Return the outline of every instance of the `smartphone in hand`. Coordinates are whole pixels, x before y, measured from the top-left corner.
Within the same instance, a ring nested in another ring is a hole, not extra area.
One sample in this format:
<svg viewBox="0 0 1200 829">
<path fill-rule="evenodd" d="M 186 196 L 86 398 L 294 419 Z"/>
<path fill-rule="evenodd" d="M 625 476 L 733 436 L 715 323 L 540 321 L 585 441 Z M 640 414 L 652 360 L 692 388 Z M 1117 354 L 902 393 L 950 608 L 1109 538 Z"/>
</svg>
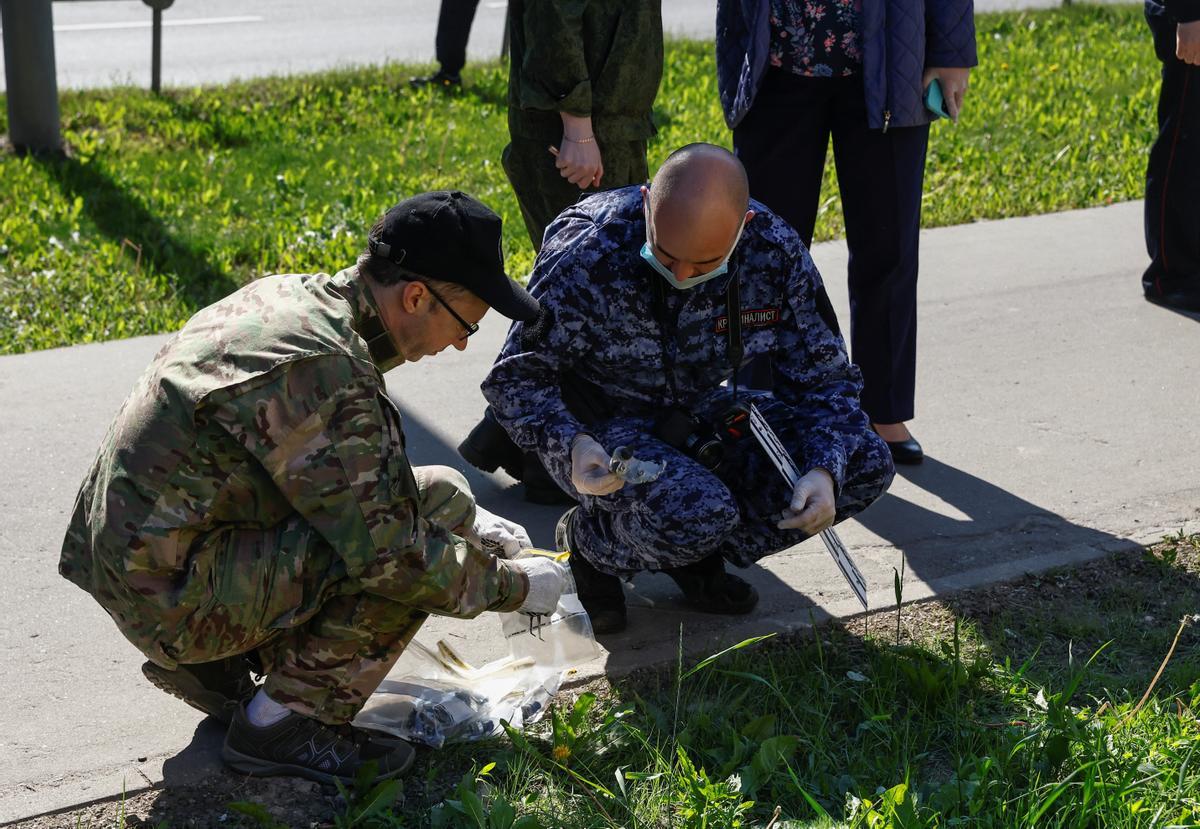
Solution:
<svg viewBox="0 0 1200 829">
<path fill-rule="evenodd" d="M 925 107 L 936 117 L 942 117 L 949 118 L 950 114 L 946 108 L 943 91 L 939 80 L 935 77 L 931 81 L 925 91 L 923 99 Z"/>
</svg>

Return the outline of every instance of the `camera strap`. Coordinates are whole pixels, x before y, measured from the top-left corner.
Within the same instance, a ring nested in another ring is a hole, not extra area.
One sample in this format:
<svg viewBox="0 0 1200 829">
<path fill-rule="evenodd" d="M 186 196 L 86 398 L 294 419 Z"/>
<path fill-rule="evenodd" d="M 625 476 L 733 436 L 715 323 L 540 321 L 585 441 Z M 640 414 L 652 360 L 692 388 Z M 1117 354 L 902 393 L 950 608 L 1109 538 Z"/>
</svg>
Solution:
<svg viewBox="0 0 1200 829">
<path fill-rule="evenodd" d="M 726 297 L 726 309 L 728 316 L 727 334 L 728 338 L 728 351 L 733 370 L 731 380 L 733 395 L 733 402 L 737 403 L 738 391 L 738 376 L 744 354 L 744 344 L 742 338 L 742 320 L 740 296 L 740 274 L 736 269 L 730 277 Z"/>
</svg>

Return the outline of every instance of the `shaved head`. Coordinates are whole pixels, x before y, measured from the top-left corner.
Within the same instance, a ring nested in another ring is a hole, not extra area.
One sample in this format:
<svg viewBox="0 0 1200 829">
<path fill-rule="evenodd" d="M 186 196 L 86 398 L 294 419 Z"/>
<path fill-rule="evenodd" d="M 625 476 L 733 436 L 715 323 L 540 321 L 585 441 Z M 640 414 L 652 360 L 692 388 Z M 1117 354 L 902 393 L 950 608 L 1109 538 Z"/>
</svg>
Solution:
<svg viewBox="0 0 1200 829">
<path fill-rule="evenodd" d="M 647 236 L 655 257 L 681 281 L 714 270 L 729 256 L 744 222 L 750 220 L 748 180 L 740 160 L 726 149 L 705 142 L 685 145 L 671 154 L 659 169 L 648 191 L 644 189 L 649 221 Z"/>
<path fill-rule="evenodd" d="M 694 143 L 685 146 L 670 154 L 655 176 L 650 195 L 650 209 L 656 216 L 665 211 L 691 214 L 690 218 L 702 221 L 715 211 L 739 217 L 747 210 L 749 199 L 748 179 L 743 166 L 734 154 L 722 147 L 705 143 Z"/>
</svg>

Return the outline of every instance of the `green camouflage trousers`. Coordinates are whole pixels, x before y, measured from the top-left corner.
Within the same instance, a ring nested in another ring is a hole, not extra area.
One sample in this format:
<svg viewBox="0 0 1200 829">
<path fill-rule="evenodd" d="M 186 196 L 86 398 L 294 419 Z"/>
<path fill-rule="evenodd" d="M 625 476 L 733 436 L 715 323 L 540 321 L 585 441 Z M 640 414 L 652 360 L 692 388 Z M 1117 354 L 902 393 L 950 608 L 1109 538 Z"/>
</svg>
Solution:
<svg viewBox="0 0 1200 829">
<path fill-rule="evenodd" d="M 388 562 L 381 561 L 356 578 L 348 578 L 332 547 L 296 515 L 282 530 L 234 530 L 235 538 L 221 537 L 222 550 L 213 569 L 214 602 L 189 617 L 168 653 L 178 663 L 209 662 L 235 654 L 254 652 L 262 662 L 267 695 L 290 709 L 332 724 L 349 722 L 378 686 L 429 614 L 367 591 L 368 583 L 387 578 Z M 429 521 L 457 534 L 474 523 L 475 503 L 467 481 L 459 472 L 448 467 L 428 466 L 413 468 L 419 495 L 419 513 Z M 292 617 L 277 614 L 282 606 L 302 608 Z M 282 571 L 268 560 L 273 555 L 289 563 Z M 289 548 L 271 550 L 268 543 Z"/>
<path fill-rule="evenodd" d="M 648 178 L 645 141 L 615 141 L 602 143 L 601 150 L 604 173 L 600 187 L 582 190 L 562 177 L 555 164 L 555 157 L 549 153 L 547 142 L 515 136 L 502 152 L 502 164 L 516 195 L 535 251 L 539 250 L 545 229 L 561 212 L 584 196 L 598 191 L 645 183 Z"/>
</svg>

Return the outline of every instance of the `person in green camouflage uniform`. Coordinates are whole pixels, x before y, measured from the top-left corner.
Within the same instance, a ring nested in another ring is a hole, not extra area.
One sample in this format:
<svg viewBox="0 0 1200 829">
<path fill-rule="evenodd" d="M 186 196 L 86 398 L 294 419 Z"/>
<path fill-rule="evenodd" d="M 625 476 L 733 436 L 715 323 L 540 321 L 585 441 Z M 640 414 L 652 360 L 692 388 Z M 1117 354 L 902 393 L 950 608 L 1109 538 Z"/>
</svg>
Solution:
<svg viewBox="0 0 1200 829">
<path fill-rule="evenodd" d="M 546 226 L 581 196 L 581 191 L 622 187 L 647 181 L 646 144 L 655 131 L 650 116 L 663 70 L 662 0 L 509 0 L 510 62 L 508 109 L 511 142 L 503 152 L 502 163 L 515 191 L 535 250 L 539 249 Z"/>
<path fill-rule="evenodd" d="M 319 779 L 351 779 L 359 761 L 373 758 L 385 773 L 400 773 L 411 763 L 411 748 L 339 737 L 333 728 L 353 718 L 430 613 L 470 618 L 486 610 L 553 609 L 555 573 L 494 556 L 480 548 L 493 529 L 477 521 L 476 506 L 465 478 L 447 467 L 410 467 L 398 409 L 386 393 L 383 372 L 453 345 L 461 350 L 489 305 L 515 319 L 533 319 L 538 305 L 503 273 L 499 217 L 462 193 L 442 191 L 403 201 L 376 224 L 358 264 L 334 275 L 279 275 L 259 279 L 195 315 L 159 352 L 120 409 L 81 488 L 61 552 L 60 573 L 94 596 L 149 662 L 143 671 L 155 684 L 232 723 L 225 756 L 247 772 L 292 771 Z M 241 654 L 253 654 L 267 699 L 300 717 L 290 721 L 295 743 L 315 733 L 330 742 L 325 756 L 305 759 L 295 746 L 263 750 L 237 696 L 252 689 Z"/>
</svg>

